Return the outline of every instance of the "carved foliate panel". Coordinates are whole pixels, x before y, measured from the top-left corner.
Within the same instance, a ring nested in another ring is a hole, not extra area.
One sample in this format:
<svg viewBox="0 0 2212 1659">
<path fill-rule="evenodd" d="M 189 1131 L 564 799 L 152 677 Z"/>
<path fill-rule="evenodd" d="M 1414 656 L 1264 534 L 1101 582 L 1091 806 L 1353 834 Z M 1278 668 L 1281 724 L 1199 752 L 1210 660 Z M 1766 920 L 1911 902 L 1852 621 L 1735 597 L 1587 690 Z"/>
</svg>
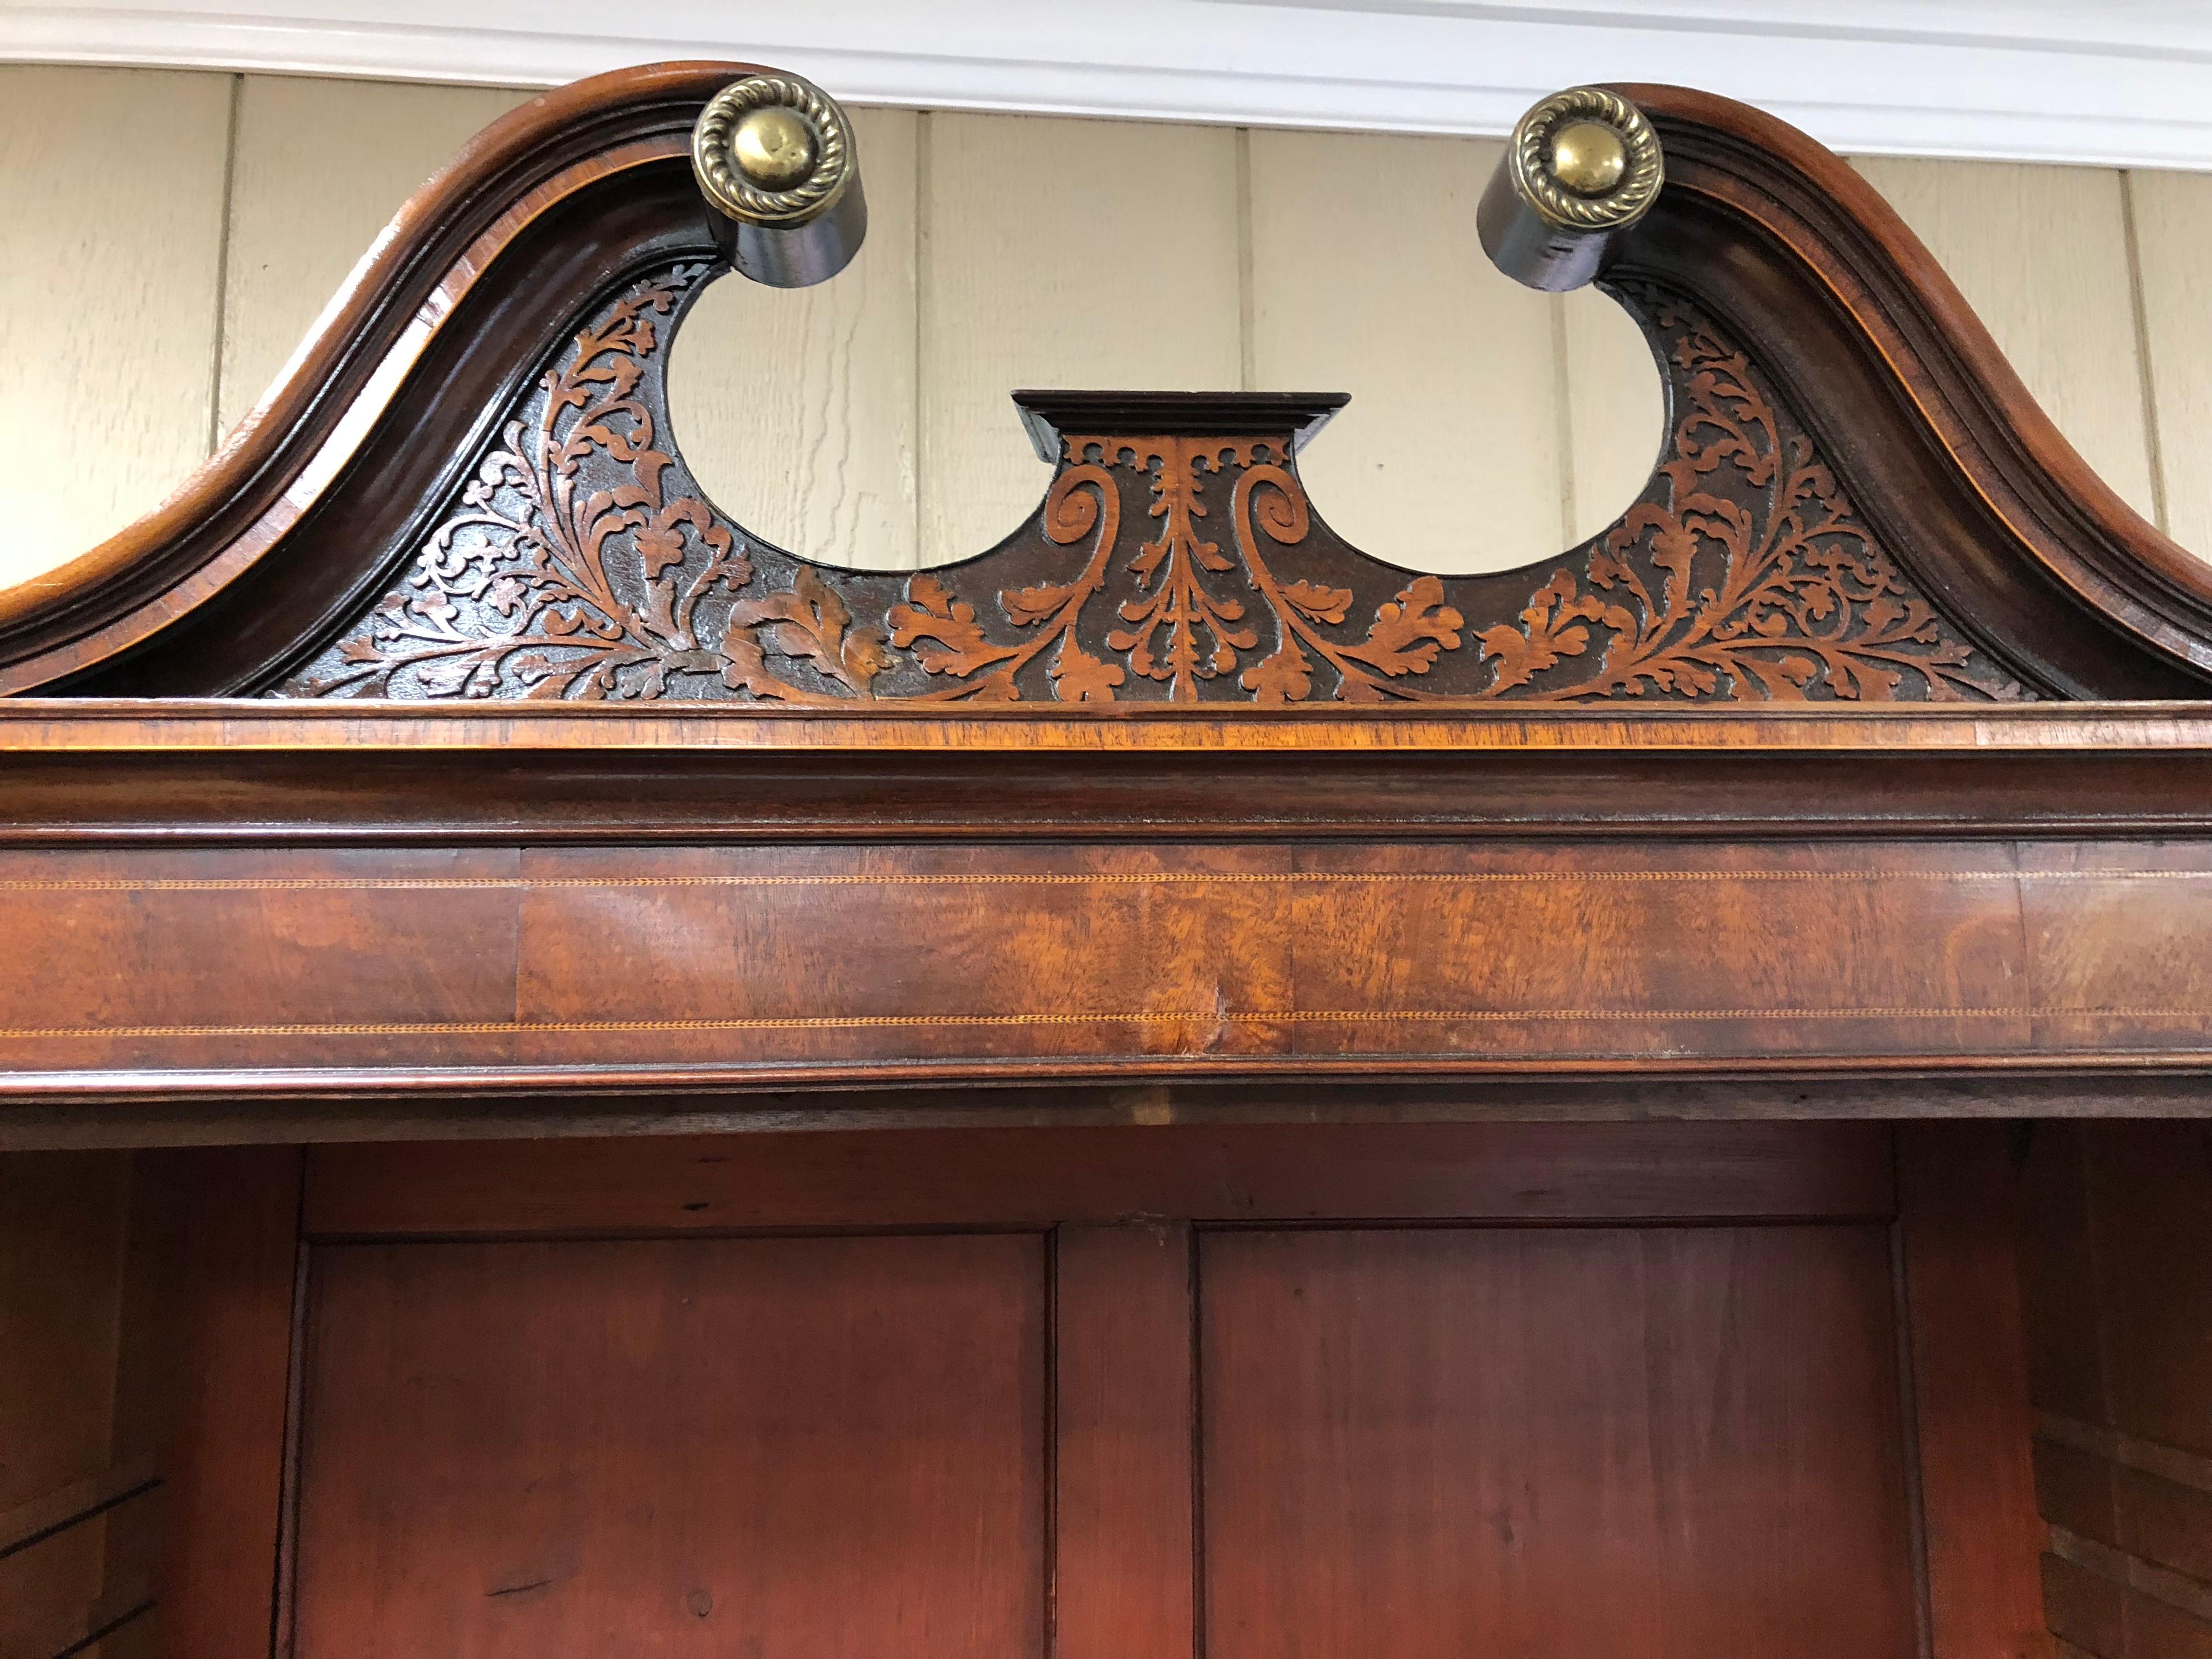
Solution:
<svg viewBox="0 0 2212 1659">
<path fill-rule="evenodd" d="M 1644 498 L 1588 546 L 1516 571 L 1466 577 L 1413 574 L 1354 550 L 1327 529 L 1298 482 L 1293 432 L 1340 399 L 1118 398 L 1110 431 L 1069 425 L 1073 398 L 1034 400 L 1032 422 L 1052 418 L 1059 464 L 1038 514 L 1001 546 L 963 563 L 923 573 L 854 573 L 800 559 L 753 538 L 705 500 L 672 447 L 664 397 L 665 349 L 679 317 L 715 267 L 690 263 L 637 284 L 590 319 L 508 419 L 447 516 L 382 598 L 279 689 L 282 696 L 429 698 L 697 698 L 817 702 L 1521 702 L 2012 699 L 2026 695 L 2015 679 L 1928 601 L 1862 520 L 1817 447 L 1741 351 L 1689 305 L 1653 290 L 1626 294 L 1655 337 L 1668 379 L 1671 433 Z"/>
</svg>

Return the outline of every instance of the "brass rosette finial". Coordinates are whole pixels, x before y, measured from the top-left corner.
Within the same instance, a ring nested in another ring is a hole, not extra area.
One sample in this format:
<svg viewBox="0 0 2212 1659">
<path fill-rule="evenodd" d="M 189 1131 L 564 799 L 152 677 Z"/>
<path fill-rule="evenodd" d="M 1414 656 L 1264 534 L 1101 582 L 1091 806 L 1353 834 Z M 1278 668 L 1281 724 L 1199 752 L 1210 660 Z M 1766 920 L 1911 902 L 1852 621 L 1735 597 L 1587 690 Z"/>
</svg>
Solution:
<svg viewBox="0 0 2212 1659">
<path fill-rule="evenodd" d="M 819 88 L 795 75 L 763 74 L 736 80 L 709 100 L 694 127 L 692 167 L 724 250 L 740 273 L 773 286 L 798 288 L 826 280 L 848 264 L 865 236 L 866 212 L 853 131 L 845 111 Z"/>
<path fill-rule="evenodd" d="M 1650 208 L 1664 182 L 1663 160 L 1657 136 L 1641 111 L 1625 99 L 1601 88 L 1584 87 L 1558 93 L 1534 106 L 1516 125 L 1507 158 L 1516 190 L 1542 216 L 1562 228 L 1618 230 L 1633 223 Z"/>
<path fill-rule="evenodd" d="M 1613 237 L 1634 226 L 1653 207 L 1666 181 L 1661 142 L 1649 120 L 1632 102 L 1602 87 L 1580 87 L 1557 93 L 1534 105 L 1517 123 L 1503 160 L 1478 209 L 1478 225 L 1486 250 L 1505 273 L 1530 286 L 1556 291 L 1578 287 L 1597 275 Z"/>
</svg>

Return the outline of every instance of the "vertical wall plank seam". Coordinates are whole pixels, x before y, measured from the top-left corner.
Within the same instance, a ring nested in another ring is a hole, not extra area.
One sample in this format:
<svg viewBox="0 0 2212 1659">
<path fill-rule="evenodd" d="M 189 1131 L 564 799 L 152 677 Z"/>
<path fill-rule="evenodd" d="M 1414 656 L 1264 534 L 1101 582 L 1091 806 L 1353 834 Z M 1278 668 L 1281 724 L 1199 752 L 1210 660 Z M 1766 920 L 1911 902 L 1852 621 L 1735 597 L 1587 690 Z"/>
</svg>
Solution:
<svg viewBox="0 0 2212 1659">
<path fill-rule="evenodd" d="M 2154 520 L 2161 533 L 2172 534 L 2167 498 L 2165 459 L 2156 394 L 2155 371 L 2144 289 L 2133 169 L 2121 169 L 2118 175 L 2126 264 L 2138 379 L 2143 408 L 2143 422 Z"/>
<path fill-rule="evenodd" d="M 1564 550 L 1575 546 L 1579 514 L 1575 464 L 1569 333 L 1566 320 L 1565 295 L 1554 293 L 1547 296 L 1552 341 L 1553 394 L 1560 514 L 1559 547 Z"/>
<path fill-rule="evenodd" d="M 931 256 L 933 240 L 933 199 L 931 187 L 933 112 L 921 108 L 915 112 L 913 240 L 912 325 L 914 348 L 911 400 L 914 477 L 909 497 L 913 533 L 911 566 L 922 568 L 931 563 L 927 538 L 926 510 L 933 463 L 931 425 L 927 417 L 926 389 L 931 384 L 929 301 L 933 289 Z"/>
<path fill-rule="evenodd" d="M 1257 391 L 1256 352 L 1256 301 L 1255 270 L 1250 128 L 1239 125 L 1235 131 L 1235 194 L 1239 346 L 1239 389 L 1247 392 Z"/>
<path fill-rule="evenodd" d="M 245 75 L 232 75 L 226 126 L 224 168 L 221 193 L 214 303 L 215 313 L 209 376 L 206 454 L 212 455 L 222 441 L 223 362 L 228 296 L 230 255 L 234 224 L 234 193 L 239 156 Z"/>
</svg>

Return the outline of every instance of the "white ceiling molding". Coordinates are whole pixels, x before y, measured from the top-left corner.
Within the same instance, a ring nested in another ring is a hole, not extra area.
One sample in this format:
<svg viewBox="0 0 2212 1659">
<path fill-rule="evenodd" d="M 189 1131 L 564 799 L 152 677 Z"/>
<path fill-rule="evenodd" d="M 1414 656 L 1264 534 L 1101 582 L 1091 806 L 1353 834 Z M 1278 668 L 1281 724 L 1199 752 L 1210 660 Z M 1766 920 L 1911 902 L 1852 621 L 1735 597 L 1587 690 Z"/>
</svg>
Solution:
<svg viewBox="0 0 2212 1659">
<path fill-rule="evenodd" d="M 795 70 L 854 103 L 1427 132 L 1503 133 L 1534 100 L 1568 84 L 1610 79 L 1679 82 L 1759 104 L 1842 151 L 2212 169 L 2212 7 L 2199 0 L 1622 0 L 1605 8 L 1551 0 L 1123 0 L 1079 6 L 1059 0 L 681 0 L 618 7 L 576 0 L 267 0 L 250 12 L 210 2 L 125 6 L 0 1 L 0 59 L 169 66 L 520 85 L 545 84 L 667 57 L 745 58 Z"/>
</svg>

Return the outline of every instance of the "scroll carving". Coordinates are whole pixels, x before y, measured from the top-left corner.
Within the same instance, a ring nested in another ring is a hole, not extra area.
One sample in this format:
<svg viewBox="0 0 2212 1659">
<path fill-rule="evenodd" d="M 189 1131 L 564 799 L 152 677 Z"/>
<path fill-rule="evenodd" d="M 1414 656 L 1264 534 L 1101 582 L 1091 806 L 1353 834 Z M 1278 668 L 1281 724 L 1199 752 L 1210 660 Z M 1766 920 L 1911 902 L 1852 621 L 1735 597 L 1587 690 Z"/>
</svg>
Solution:
<svg viewBox="0 0 2212 1659">
<path fill-rule="evenodd" d="M 737 601 L 756 574 L 738 532 L 698 495 L 668 489 L 673 454 L 658 447 L 665 420 L 640 392 L 678 296 L 707 268 L 682 265 L 629 294 L 577 337 L 563 365 L 546 376 L 533 416 L 513 420 L 465 489 L 460 507 L 434 535 L 407 577 L 298 689 L 312 696 L 343 692 L 422 696 L 663 697 L 673 676 L 716 676 L 729 690 L 774 697 L 794 690 L 768 667 L 769 653 L 805 663 L 857 696 L 885 664 L 880 629 L 856 627 L 833 586 L 801 565 L 787 591 Z M 702 601 L 731 596 L 714 626 L 702 629 Z"/>
<path fill-rule="evenodd" d="M 1569 702 L 1661 692 L 1691 697 L 1797 700 L 1820 690 L 1844 700 L 2019 698 L 2022 688 L 1992 667 L 1916 592 L 1861 521 L 1809 437 L 1784 419 L 1746 358 L 1686 308 L 1651 295 L 1650 314 L 1668 346 L 1670 376 L 1680 405 L 1668 453 L 1655 474 L 1653 489 L 1589 549 L 1580 578 L 1563 568 L 1537 590 L 1516 622 L 1483 630 L 1480 642 L 1497 672 L 1484 693 Z M 1588 672 L 1544 678 L 1571 660 Z"/>
<path fill-rule="evenodd" d="M 939 571 L 895 574 L 842 571 L 802 560 L 753 538 L 706 501 L 666 438 L 663 352 L 677 318 L 714 268 L 695 263 L 635 285 L 586 325 L 503 427 L 445 519 L 386 595 L 282 689 L 284 695 L 463 698 L 728 698 L 771 701 L 1383 702 L 2008 699 L 2027 693 L 1919 591 L 1862 520 L 1814 442 L 1715 324 L 1663 293 L 1629 294 L 1664 354 L 1674 417 L 1667 451 L 1643 499 L 1587 547 L 1519 571 L 1456 577 L 1407 573 L 1351 549 L 1314 514 L 1297 474 L 1290 434 L 1066 433 L 1046 500 L 1029 527 L 988 556 Z"/>
</svg>

